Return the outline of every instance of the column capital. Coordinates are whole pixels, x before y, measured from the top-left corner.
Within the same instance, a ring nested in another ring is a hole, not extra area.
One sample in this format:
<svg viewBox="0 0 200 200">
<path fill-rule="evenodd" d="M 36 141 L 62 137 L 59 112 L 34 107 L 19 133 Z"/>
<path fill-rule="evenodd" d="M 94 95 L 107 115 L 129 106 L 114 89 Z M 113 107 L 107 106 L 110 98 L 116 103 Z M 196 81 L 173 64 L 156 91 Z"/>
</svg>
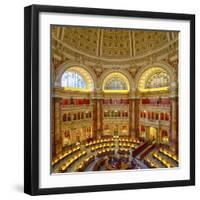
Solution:
<svg viewBox="0 0 200 200">
<path fill-rule="evenodd" d="M 103 92 L 101 88 L 95 88 L 92 96 L 93 99 L 99 99 L 103 98 L 103 94 L 102 96 Z"/>
</svg>

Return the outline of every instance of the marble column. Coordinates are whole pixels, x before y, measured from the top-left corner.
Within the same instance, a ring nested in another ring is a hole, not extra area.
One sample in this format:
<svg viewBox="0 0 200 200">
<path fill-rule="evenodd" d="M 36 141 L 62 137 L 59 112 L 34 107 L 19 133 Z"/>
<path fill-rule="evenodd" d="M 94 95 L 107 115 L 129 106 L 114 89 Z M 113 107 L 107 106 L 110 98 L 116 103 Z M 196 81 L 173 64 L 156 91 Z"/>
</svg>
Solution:
<svg viewBox="0 0 200 200">
<path fill-rule="evenodd" d="M 134 108 L 135 114 L 135 130 L 134 128 L 135 132 L 135 137 L 138 138 L 139 136 L 139 120 L 140 116 L 139 113 L 139 109 L 140 99 L 136 98 L 134 100 L 134 106 L 135 110 Z"/>
<path fill-rule="evenodd" d="M 130 98 L 132 99 L 129 99 L 129 136 L 135 136 L 135 103 L 134 99 Z"/>
<path fill-rule="evenodd" d="M 178 141 L 179 143 L 178 138 L 178 98 L 176 97 L 172 97 L 171 100 L 171 142 L 176 152 L 178 152 Z"/>
<path fill-rule="evenodd" d="M 51 124 L 51 138 L 52 152 L 52 153 L 53 158 L 56 154 L 55 149 L 55 132 L 54 128 L 55 130 L 55 124 L 54 126 L 55 122 L 55 118 L 54 120 L 55 114 L 55 102 L 53 97 L 51 100 L 51 106 L 52 104 L 51 109 L 51 114 L 50 112 L 51 118 L 50 122 Z"/>
<path fill-rule="evenodd" d="M 57 155 L 62 152 L 62 139 L 61 122 L 61 98 L 55 97 L 53 101 L 54 103 L 54 145 L 53 149 L 54 149 L 53 151 L 55 155 Z"/>
<path fill-rule="evenodd" d="M 134 136 L 135 138 L 136 134 L 135 119 L 136 118 L 135 107 L 135 95 L 136 89 L 134 88 L 133 87 L 129 95 L 129 134 L 130 136 Z"/>
<path fill-rule="evenodd" d="M 157 131 L 157 143 L 160 144 L 161 142 L 161 131 L 160 126 L 158 126 Z"/>
<path fill-rule="evenodd" d="M 132 123 L 132 118 L 133 108 L 132 103 L 132 99 L 129 99 L 129 136 L 133 135 L 132 134 L 132 128 L 133 130 L 132 126 L 133 128 Z"/>
<path fill-rule="evenodd" d="M 178 137 L 178 94 L 177 96 L 178 91 L 178 87 L 176 82 L 172 82 L 171 85 L 171 98 L 170 96 L 171 102 L 171 139 L 170 137 L 171 141 L 170 140 L 171 145 L 177 154 L 178 156 L 178 142 L 179 144 Z"/>
<path fill-rule="evenodd" d="M 97 136 L 97 113 L 98 115 L 97 110 L 97 99 L 93 99 L 93 135 L 95 139 Z"/>
<path fill-rule="evenodd" d="M 98 100 L 101 102 L 99 102 L 100 104 L 100 117 L 99 115 L 100 119 L 99 121 L 100 121 L 99 133 L 102 135 L 103 131 L 103 113 L 104 115 L 103 110 L 103 99 Z"/>
<path fill-rule="evenodd" d="M 99 98 L 95 101 L 97 101 L 97 136 L 98 138 L 102 136 L 103 126 L 103 105 L 102 100 L 103 99 Z"/>
<path fill-rule="evenodd" d="M 132 136 L 136 137 L 135 136 L 135 102 L 133 98 L 132 100 Z"/>
<path fill-rule="evenodd" d="M 97 99 L 97 137 L 99 137 L 100 123 L 100 101 L 101 100 Z"/>
</svg>

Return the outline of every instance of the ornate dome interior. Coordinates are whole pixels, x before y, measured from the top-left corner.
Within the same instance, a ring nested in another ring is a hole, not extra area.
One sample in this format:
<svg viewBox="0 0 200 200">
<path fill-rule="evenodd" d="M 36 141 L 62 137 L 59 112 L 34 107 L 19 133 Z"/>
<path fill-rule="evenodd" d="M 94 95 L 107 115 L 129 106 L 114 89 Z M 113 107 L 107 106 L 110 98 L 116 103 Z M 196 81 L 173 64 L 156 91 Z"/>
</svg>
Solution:
<svg viewBox="0 0 200 200">
<path fill-rule="evenodd" d="M 87 62 L 91 64 L 97 64 L 112 65 L 113 63 L 126 66 L 132 64 L 133 67 L 138 64 L 140 65 L 146 61 L 152 61 L 154 58 L 170 56 L 170 54 L 177 52 L 178 46 L 178 32 L 155 31 L 123 29 L 96 28 L 74 27 L 70 27 L 52 26 L 52 41 L 54 58 L 58 61 L 71 59 L 77 60 L 77 59 L 81 62 Z"/>
</svg>

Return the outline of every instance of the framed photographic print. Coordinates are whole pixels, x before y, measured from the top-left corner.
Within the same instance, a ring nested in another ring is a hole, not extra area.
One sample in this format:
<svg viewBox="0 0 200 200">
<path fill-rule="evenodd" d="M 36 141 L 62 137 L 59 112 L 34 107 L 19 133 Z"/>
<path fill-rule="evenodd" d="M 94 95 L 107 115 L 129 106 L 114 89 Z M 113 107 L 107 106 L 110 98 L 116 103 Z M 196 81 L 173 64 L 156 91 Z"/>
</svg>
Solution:
<svg viewBox="0 0 200 200">
<path fill-rule="evenodd" d="M 24 149 L 24 192 L 33 195 L 101 191 L 163 187 L 194 185 L 195 181 L 195 15 L 184 14 L 149 12 L 72 7 L 33 5 L 25 8 L 25 88 Z"/>
</svg>

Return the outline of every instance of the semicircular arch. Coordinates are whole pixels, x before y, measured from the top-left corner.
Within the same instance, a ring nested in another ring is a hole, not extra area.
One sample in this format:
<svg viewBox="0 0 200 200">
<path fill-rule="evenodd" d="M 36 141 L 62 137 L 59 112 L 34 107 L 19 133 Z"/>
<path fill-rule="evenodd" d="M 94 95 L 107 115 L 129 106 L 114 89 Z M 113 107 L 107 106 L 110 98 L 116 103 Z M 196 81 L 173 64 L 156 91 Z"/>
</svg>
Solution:
<svg viewBox="0 0 200 200">
<path fill-rule="evenodd" d="M 170 79 L 170 82 L 175 82 L 176 80 L 174 67 L 173 69 L 172 66 L 167 63 L 159 62 L 158 63 L 154 63 L 143 67 L 138 71 L 135 77 L 135 84 L 138 91 L 139 88 L 140 80 L 142 76 L 146 71 L 154 68 L 157 69 L 155 68 L 162 69 L 159 71 L 162 71 L 169 75 Z M 155 71 L 156 73 L 156 70 Z"/>
<path fill-rule="evenodd" d="M 96 86 L 97 79 L 96 75 L 93 70 L 85 65 L 75 62 L 67 62 L 62 64 L 56 69 L 55 74 L 56 74 L 54 82 L 56 86 L 60 86 L 61 88 L 61 79 L 64 72 L 68 70 L 73 71 L 74 71 L 82 76 L 83 76 L 84 80 L 85 80 L 91 84 L 93 90 Z"/>
<path fill-rule="evenodd" d="M 133 78 L 132 78 L 130 73 L 125 70 L 120 69 L 112 70 L 114 69 L 109 69 L 105 71 L 104 71 L 102 75 L 100 77 L 98 81 L 98 86 L 103 90 L 105 85 L 105 81 L 107 81 L 111 79 L 112 77 L 112 73 L 113 75 L 115 74 L 119 74 L 120 77 L 121 75 L 122 80 L 127 84 L 129 92 L 130 91 L 132 91 L 134 87 L 134 82 Z"/>
</svg>

